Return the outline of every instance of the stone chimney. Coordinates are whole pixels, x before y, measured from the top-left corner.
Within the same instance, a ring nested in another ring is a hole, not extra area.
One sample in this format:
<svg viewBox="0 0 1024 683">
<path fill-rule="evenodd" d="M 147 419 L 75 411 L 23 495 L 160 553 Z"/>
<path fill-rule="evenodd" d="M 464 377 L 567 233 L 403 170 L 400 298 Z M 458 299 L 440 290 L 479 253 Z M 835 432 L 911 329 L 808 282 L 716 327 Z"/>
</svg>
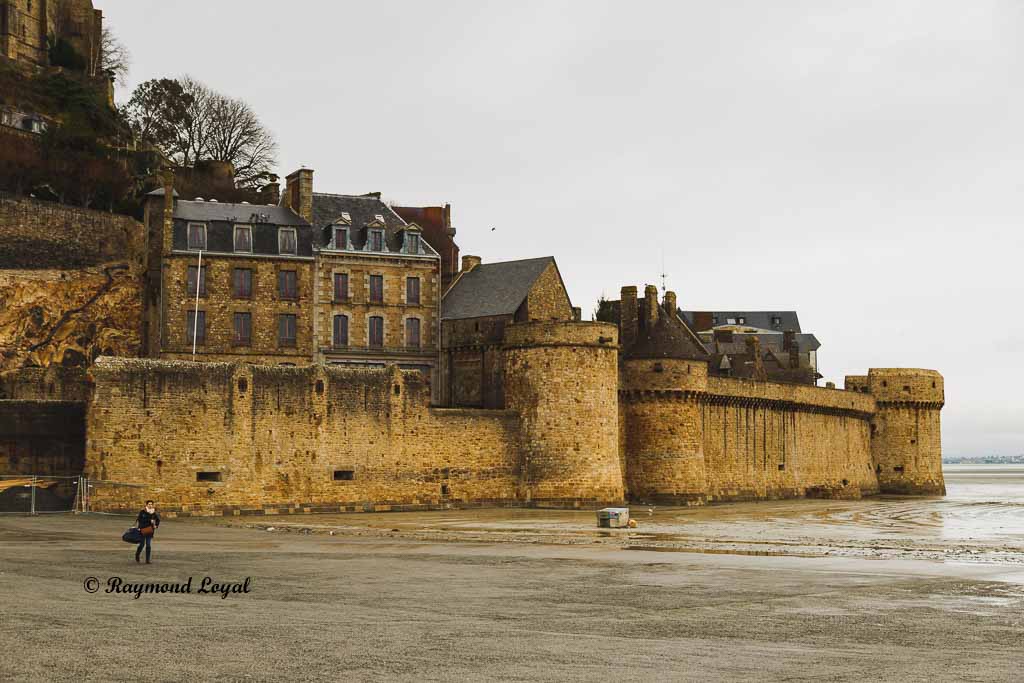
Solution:
<svg viewBox="0 0 1024 683">
<path fill-rule="evenodd" d="M 162 174 L 163 189 L 164 191 L 162 231 L 162 254 L 166 255 L 171 253 L 173 246 L 173 225 L 174 203 L 174 172 L 169 169 L 165 169 Z"/>
<path fill-rule="evenodd" d="M 313 219 L 313 169 L 301 168 L 286 177 L 286 191 L 282 205 L 291 209 L 306 220 L 312 223 Z"/>
<path fill-rule="evenodd" d="M 581 307 L 572 307 L 572 320 L 578 322 L 582 320 L 582 311 Z"/>
<path fill-rule="evenodd" d="M 461 257 L 461 272 L 466 273 L 471 271 L 482 263 L 482 257 L 467 255 Z"/>
<path fill-rule="evenodd" d="M 265 204 L 277 206 L 280 205 L 281 198 L 280 183 L 276 181 L 273 181 L 263 186 L 260 191 L 261 201 Z"/>
<path fill-rule="evenodd" d="M 751 357 L 753 369 L 751 378 L 756 380 L 763 381 L 767 381 L 767 374 L 764 365 L 760 342 L 758 336 L 750 335 L 745 340 L 748 355 Z"/>
<path fill-rule="evenodd" d="M 621 288 L 620 297 L 620 340 L 623 348 L 627 349 L 635 343 L 637 335 L 638 321 L 638 311 L 637 290 L 636 286 L 626 286 Z"/>
<path fill-rule="evenodd" d="M 658 308 L 659 308 L 657 287 L 653 285 L 647 285 L 645 288 L 644 311 L 643 316 L 643 326 L 650 328 L 654 326 L 658 320 Z"/>
<path fill-rule="evenodd" d="M 672 318 L 678 315 L 677 297 L 675 292 L 671 291 L 667 291 L 664 296 L 664 308 L 667 314 Z"/>
</svg>

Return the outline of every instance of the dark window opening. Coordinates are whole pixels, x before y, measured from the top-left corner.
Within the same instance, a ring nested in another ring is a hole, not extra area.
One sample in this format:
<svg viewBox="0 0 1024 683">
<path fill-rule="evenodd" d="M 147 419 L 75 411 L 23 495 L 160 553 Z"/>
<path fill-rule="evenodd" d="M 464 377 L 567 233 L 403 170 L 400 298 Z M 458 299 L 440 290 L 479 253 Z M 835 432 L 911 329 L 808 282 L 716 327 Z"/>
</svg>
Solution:
<svg viewBox="0 0 1024 683">
<path fill-rule="evenodd" d="M 205 250 L 207 245 L 206 225 L 202 224 L 189 224 L 187 227 L 187 246 L 189 250 Z"/>
<path fill-rule="evenodd" d="M 201 345 L 205 344 L 205 311 L 198 311 L 198 318 L 195 310 L 187 312 L 186 331 L 186 344 L 192 344 Z"/>
<path fill-rule="evenodd" d="M 383 303 L 383 275 L 370 275 L 369 279 L 370 291 L 370 303 Z"/>
<path fill-rule="evenodd" d="M 785 463 L 780 463 L 778 466 L 778 470 L 781 471 L 785 471 L 786 465 L 785 467 Z"/>
<path fill-rule="evenodd" d="M 297 240 L 296 231 L 293 229 L 279 229 L 279 253 L 283 255 L 295 255 L 297 252 Z"/>
<path fill-rule="evenodd" d="M 407 281 L 406 304 L 419 305 L 421 301 L 420 296 L 420 278 L 416 277 L 408 277 Z"/>
<path fill-rule="evenodd" d="M 394 385 L 393 390 L 395 396 L 399 396 L 401 392 L 401 388 L 400 385 L 395 384 L 397 385 Z"/>
<path fill-rule="evenodd" d="M 450 489 L 448 485 L 446 484 L 441 484 L 441 495 L 444 496 L 449 496 L 450 494 Z"/>
<path fill-rule="evenodd" d="M 234 251 L 239 252 L 252 253 L 252 236 L 251 227 L 247 226 L 236 226 L 234 230 Z"/>
<path fill-rule="evenodd" d="M 911 391 L 911 387 L 908 385 L 904 385 L 903 387 L 903 391 L 905 392 L 909 392 Z"/>
<path fill-rule="evenodd" d="M 885 387 L 887 387 L 887 381 L 882 380 L 882 386 Z"/>
<path fill-rule="evenodd" d="M 297 283 L 297 271 L 282 270 L 278 272 L 278 280 L 279 298 L 286 300 L 294 300 L 298 298 Z"/>
<path fill-rule="evenodd" d="M 232 274 L 232 285 L 233 297 L 247 299 L 252 297 L 253 272 L 251 269 L 235 268 Z"/>
<path fill-rule="evenodd" d="M 197 284 L 198 286 L 198 292 L 199 296 L 207 296 L 206 283 L 207 267 L 203 266 L 200 270 L 199 266 L 188 266 L 187 271 L 187 295 L 194 298 L 197 294 Z"/>
<path fill-rule="evenodd" d="M 238 388 L 241 393 L 245 393 L 248 387 L 247 380 L 243 378 L 238 381 Z"/>
<path fill-rule="evenodd" d="M 910 442 L 910 444 L 916 444 L 916 439 L 911 439 Z"/>
<path fill-rule="evenodd" d="M 333 321 L 333 348 L 343 348 L 347 346 L 349 342 L 348 317 L 344 315 L 335 315 Z"/>
<path fill-rule="evenodd" d="M 324 394 L 324 382 L 321 380 L 317 380 L 315 384 L 315 390 L 317 394 Z"/>
<path fill-rule="evenodd" d="M 348 300 L 349 284 L 348 273 L 334 273 L 334 302 L 343 302 Z"/>
<path fill-rule="evenodd" d="M 202 482 L 222 482 L 222 472 L 196 472 L 196 480 Z"/>
<path fill-rule="evenodd" d="M 237 345 L 250 345 L 252 332 L 251 313 L 246 312 L 234 313 L 233 322 L 233 343 Z"/>
<path fill-rule="evenodd" d="M 377 316 L 373 316 L 369 318 L 369 338 L 368 342 L 371 347 L 382 347 L 384 338 L 384 321 L 383 317 Z"/>
<path fill-rule="evenodd" d="M 350 470 L 335 470 L 333 473 L 333 481 L 349 481 L 354 480 L 354 471 Z"/>
<path fill-rule="evenodd" d="M 904 467 L 902 466 L 895 466 L 894 468 L 894 472 L 899 473 L 903 473 L 904 471 Z"/>
<path fill-rule="evenodd" d="M 420 348 L 421 344 L 421 327 L 420 320 L 416 318 L 410 318 L 405 321 L 406 343 L 407 348 Z"/>
<path fill-rule="evenodd" d="M 292 347 L 296 346 L 297 336 L 297 317 L 293 314 L 280 314 L 278 320 L 278 340 L 280 346 L 285 346 Z"/>
<path fill-rule="evenodd" d="M 843 479 L 842 482 L 842 486 L 844 486 L 844 487 L 849 485 L 849 481 L 847 479 Z"/>
</svg>

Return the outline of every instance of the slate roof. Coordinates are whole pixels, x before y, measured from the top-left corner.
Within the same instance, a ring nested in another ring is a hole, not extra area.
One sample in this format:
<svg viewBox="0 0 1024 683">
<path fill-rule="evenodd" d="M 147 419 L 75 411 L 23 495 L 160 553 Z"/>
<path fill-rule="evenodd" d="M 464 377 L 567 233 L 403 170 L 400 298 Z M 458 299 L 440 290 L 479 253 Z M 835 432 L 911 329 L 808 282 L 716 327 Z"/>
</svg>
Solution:
<svg viewBox="0 0 1024 683">
<path fill-rule="evenodd" d="M 707 350 L 694 340 L 686 328 L 686 323 L 677 317 L 674 321 L 662 308 L 656 324 L 651 327 L 641 326 L 637 331 L 636 341 L 626 352 L 627 357 L 648 359 L 657 358 L 700 360 L 708 360 L 710 356 Z"/>
<path fill-rule="evenodd" d="M 442 319 L 461 319 L 514 314 L 526 298 L 536 281 L 549 265 L 555 263 L 554 257 L 548 257 L 478 265 L 470 271 L 461 275 L 445 295 L 442 304 Z"/>
<path fill-rule="evenodd" d="M 769 332 L 754 334 L 734 334 L 732 342 L 711 339 L 705 343 L 711 348 L 730 354 L 745 352 L 746 348 L 745 338 L 758 337 L 762 349 L 775 351 L 785 354 L 783 349 L 784 335 L 780 333 Z M 814 334 L 807 333 L 797 333 L 794 338 L 798 345 L 801 352 L 816 351 L 822 346 Z"/>
<path fill-rule="evenodd" d="M 282 207 L 257 204 L 241 204 L 203 201 L 179 200 L 175 202 L 174 218 L 178 220 L 200 222 L 222 222 L 236 224 L 270 224 L 280 226 L 309 226 L 308 222 L 290 209 Z"/>
<path fill-rule="evenodd" d="M 385 239 L 389 251 L 397 252 L 401 250 L 403 233 L 408 224 L 386 204 L 380 200 L 380 192 L 361 195 L 347 195 L 320 193 L 313 193 L 313 224 L 320 234 L 320 246 L 328 246 L 331 241 L 331 226 L 344 214 L 348 214 L 351 225 L 349 239 L 355 249 L 362 250 L 368 237 L 366 227 L 380 216 L 386 226 Z"/>
<path fill-rule="evenodd" d="M 796 311 L 680 311 L 680 313 L 691 327 L 700 333 L 715 326 L 728 324 L 728 319 L 737 320 L 742 317 L 745 325 L 768 330 L 784 331 L 789 330 L 796 332 L 801 332 L 799 320 Z M 773 325 L 773 318 L 779 318 L 779 323 Z"/>
</svg>

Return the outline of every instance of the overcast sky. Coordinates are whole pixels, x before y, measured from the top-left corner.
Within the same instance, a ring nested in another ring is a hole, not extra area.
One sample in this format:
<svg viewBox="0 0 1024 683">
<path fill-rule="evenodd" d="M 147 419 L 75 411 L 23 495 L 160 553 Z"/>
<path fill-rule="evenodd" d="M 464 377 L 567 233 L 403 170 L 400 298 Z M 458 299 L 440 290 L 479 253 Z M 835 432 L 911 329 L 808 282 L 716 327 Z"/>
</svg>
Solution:
<svg viewBox="0 0 1024 683">
<path fill-rule="evenodd" d="M 314 168 L 317 191 L 344 193 L 383 192 L 385 198 L 410 206 L 451 203 L 461 251 L 495 261 L 554 254 L 575 304 L 589 314 L 601 293 L 616 299 L 621 285 L 660 284 L 661 265 L 685 309 L 797 309 L 804 331 L 818 335 L 821 372 L 842 387 L 842 377 L 874 367 L 932 367 L 945 375 L 944 450 L 947 455 L 1024 454 L 1024 275 L 1024 194 L 1024 4 L 983 0 L 618 2 L 338 2 L 239 0 L 94 0 L 133 55 L 130 87 L 149 78 L 187 74 L 251 104 L 279 140 L 281 175 L 303 165 Z"/>
</svg>

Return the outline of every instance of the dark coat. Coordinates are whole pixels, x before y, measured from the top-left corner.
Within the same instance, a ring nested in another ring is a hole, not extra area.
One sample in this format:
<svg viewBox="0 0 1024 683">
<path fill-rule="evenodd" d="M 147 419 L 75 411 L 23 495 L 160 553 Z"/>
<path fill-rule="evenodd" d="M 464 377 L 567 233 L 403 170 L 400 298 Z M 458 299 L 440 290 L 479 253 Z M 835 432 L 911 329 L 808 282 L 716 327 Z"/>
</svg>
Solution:
<svg viewBox="0 0 1024 683">
<path fill-rule="evenodd" d="M 155 528 L 160 526 L 160 518 L 159 514 L 155 512 L 151 514 L 145 509 L 142 509 L 138 515 L 137 522 L 138 528 L 141 529 L 151 525 Z"/>
</svg>

